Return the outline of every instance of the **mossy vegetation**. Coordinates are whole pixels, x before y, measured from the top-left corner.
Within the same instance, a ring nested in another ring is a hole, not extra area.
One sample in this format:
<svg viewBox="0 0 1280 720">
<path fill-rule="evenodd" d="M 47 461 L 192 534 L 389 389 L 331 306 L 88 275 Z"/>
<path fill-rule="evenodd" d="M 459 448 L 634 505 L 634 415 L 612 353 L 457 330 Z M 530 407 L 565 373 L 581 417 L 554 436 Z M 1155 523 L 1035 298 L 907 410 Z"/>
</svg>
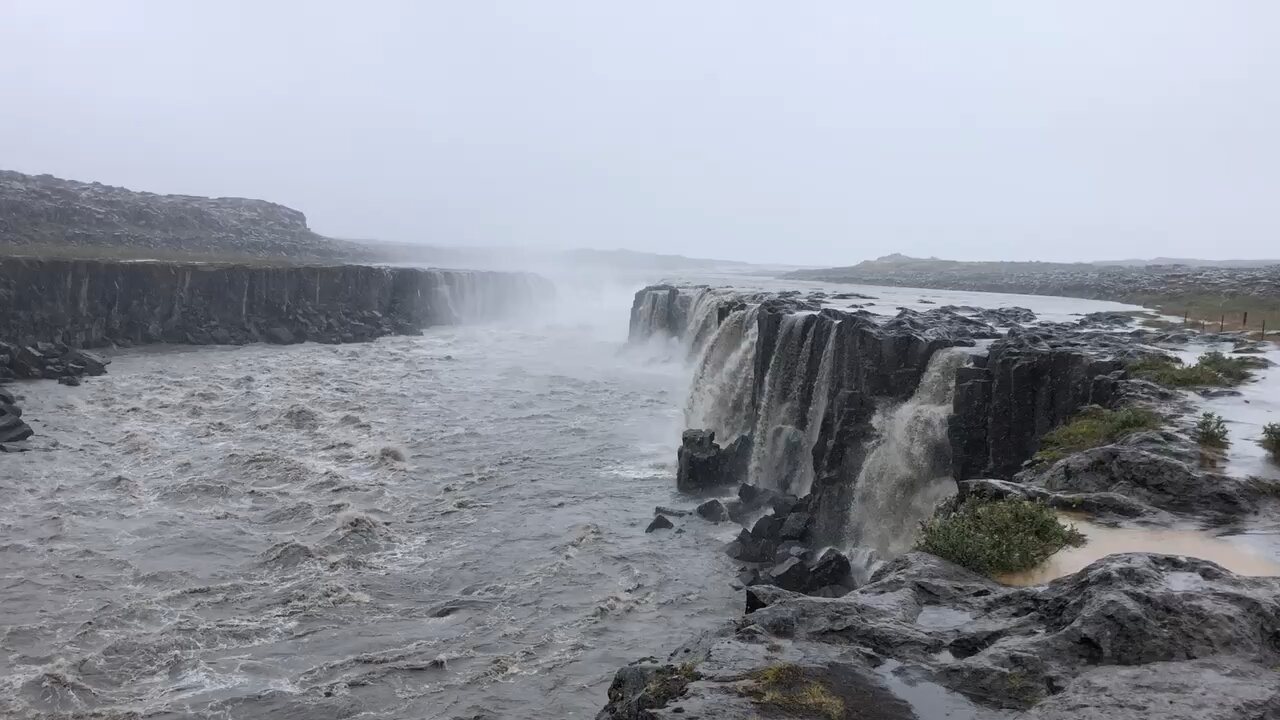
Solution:
<svg viewBox="0 0 1280 720">
<path fill-rule="evenodd" d="M 1159 414 L 1146 408 L 1131 406 L 1113 410 L 1090 405 L 1080 411 L 1068 422 L 1049 432 L 1041 438 L 1039 450 L 1033 458 L 1038 462 L 1055 462 L 1073 453 L 1113 443 L 1132 433 L 1159 428 L 1164 422 Z"/>
<path fill-rule="evenodd" d="M 696 670 L 696 664 L 688 661 L 677 665 L 669 665 L 656 669 L 650 678 L 638 703 L 640 707 L 653 708 L 664 707 L 673 700 L 684 694 L 688 684 L 700 678 L 700 674 Z"/>
<path fill-rule="evenodd" d="M 1082 545 L 1085 537 L 1074 528 L 1064 525 L 1053 510 L 1044 503 L 1017 498 L 995 500 L 971 497 L 957 507 L 944 506 L 922 525 L 922 535 L 915 548 L 935 555 L 977 572 L 992 576 L 1031 569 L 1067 545 Z"/>
<path fill-rule="evenodd" d="M 1263 426 L 1262 436 L 1258 443 L 1265 449 L 1269 451 L 1273 459 L 1280 461 L 1280 423 L 1269 423 Z"/>
<path fill-rule="evenodd" d="M 1253 371 L 1268 366 L 1263 358 L 1245 356 L 1241 357 L 1229 357 L 1220 352 L 1214 351 L 1203 354 L 1193 365 L 1185 365 L 1177 358 L 1165 355 L 1149 354 L 1130 364 L 1129 369 L 1134 376 L 1170 387 L 1217 386 L 1230 386 L 1239 384 L 1252 378 Z"/>
<path fill-rule="evenodd" d="M 1206 412 L 1201 415 L 1193 429 L 1193 436 L 1197 443 L 1206 448 L 1223 448 L 1229 445 L 1228 432 L 1224 419 L 1215 413 L 1211 412 Z"/>
<path fill-rule="evenodd" d="M 800 666 L 788 663 L 779 663 L 753 672 L 750 676 L 753 684 L 742 690 L 743 694 L 759 704 L 790 715 L 805 717 L 822 718 L 828 720 L 841 720 L 845 714 L 845 704 L 842 698 L 836 694 L 821 680 L 808 676 Z"/>
</svg>

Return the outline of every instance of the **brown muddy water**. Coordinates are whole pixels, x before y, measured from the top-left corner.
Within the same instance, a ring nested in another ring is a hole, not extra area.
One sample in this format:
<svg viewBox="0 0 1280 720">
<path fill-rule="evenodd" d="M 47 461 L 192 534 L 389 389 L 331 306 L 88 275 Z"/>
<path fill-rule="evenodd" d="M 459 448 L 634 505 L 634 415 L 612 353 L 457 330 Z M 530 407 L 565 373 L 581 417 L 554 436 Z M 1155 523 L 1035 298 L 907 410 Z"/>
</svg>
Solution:
<svg viewBox="0 0 1280 720">
<path fill-rule="evenodd" d="M 1086 542 L 1082 547 L 1068 547 L 1053 555 L 1040 565 L 1027 571 L 997 576 L 997 580 L 1008 585 L 1027 586 L 1042 584 L 1076 572 L 1097 560 L 1112 554 L 1142 552 L 1187 556 L 1212 561 L 1238 574 L 1256 576 L 1280 576 L 1280 563 L 1250 543 L 1241 541 L 1241 536 L 1217 536 L 1207 531 L 1194 529 L 1111 527 L 1092 522 L 1078 515 L 1062 513 L 1059 518 L 1065 523 L 1073 526 L 1085 536 Z"/>
</svg>

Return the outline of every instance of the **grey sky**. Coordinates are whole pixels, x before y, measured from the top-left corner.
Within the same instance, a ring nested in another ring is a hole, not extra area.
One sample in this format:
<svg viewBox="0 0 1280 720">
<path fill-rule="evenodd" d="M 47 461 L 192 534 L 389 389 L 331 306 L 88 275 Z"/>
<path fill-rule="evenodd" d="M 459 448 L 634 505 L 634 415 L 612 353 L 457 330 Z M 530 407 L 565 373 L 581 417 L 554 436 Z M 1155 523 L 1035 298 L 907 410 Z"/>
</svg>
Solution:
<svg viewBox="0 0 1280 720">
<path fill-rule="evenodd" d="M 628 248 L 756 261 L 843 264 L 890 252 L 974 259 L 1101 259 L 1165 254 L 1217 258 L 1277 256 L 1280 233 L 1280 3 L 1172 0 L 1009 2 L 555 2 L 107 1 L 4 0 L 0 5 L 0 167 L 166 192 L 261 197 L 296 207 L 324 234 L 450 244 Z"/>
</svg>

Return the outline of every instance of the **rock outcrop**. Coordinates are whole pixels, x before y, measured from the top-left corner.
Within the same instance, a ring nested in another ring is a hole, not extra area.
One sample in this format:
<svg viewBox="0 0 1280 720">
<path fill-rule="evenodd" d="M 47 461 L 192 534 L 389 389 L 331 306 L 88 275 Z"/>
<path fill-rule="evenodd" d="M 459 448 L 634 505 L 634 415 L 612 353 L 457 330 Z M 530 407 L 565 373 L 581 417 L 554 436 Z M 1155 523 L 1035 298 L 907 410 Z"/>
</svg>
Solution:
<svg viewBox="0 0 1280 720">
<path fill-rule="evenodd" d="M 642 663 L 620 671 L 598 720 L 693 717 L 750 718 L 785 712 L 785 700 L 822 697 L 824 713 L 799 713 L 805 717 L 998 718 L 1014 713 L 1039 720 L 1089 718 L 1268 718 L 1280 716 L 1280 579 L 1239 577 L 1210 562 L 1174 556 L 1135 554 L 1109 556 L 1076 573 L 1038 588 L 1009 588 L 928 555 L 912 553 L 887 564 L 865 585 L 839 599 L 807 597 L 776 587 L 759 586 L 746 589 L 747 616 L 676 650 L 666 663 Z M 655 677 L 679 672 L 684 680 L 636 715 L 623 711 L 648 685 L 628 680 L 637 675 Z M 781 670 L 803 681 L 770 694 L 756 692 Z M 840 689 L 858 688 L 855 701 Z"/>
<path fill-rule="evenodd" d="M 59 255 L 83 257 L 154 257 L 196 256 L 235 257 L 257 256 L 291 260 L 349 260 L 367 255 L 368 249 L 357 244 L 325 237 L 311 231 L 302 212 L 270 202 L 243 198 L 216 198 L 139 192 L 117 187 L 0 170 L 0 248 L 21 253 L 44 254 L 56 249 Z"/>
<path fill-rule="evenodd" d="M 22 441 L 32 436 L 32 429 L 21 419 L 22 413 L 14 396 L 0 388 L 0 450 L 6 449 L 4 444 Z"/>
</svg>

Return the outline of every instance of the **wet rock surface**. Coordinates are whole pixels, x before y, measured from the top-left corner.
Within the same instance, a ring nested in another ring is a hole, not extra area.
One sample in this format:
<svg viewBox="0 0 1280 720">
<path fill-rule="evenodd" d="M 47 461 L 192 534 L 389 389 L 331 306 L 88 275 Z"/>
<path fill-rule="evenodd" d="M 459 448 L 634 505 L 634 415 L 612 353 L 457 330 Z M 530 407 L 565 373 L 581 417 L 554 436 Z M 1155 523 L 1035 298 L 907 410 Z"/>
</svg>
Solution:
<svg viewBox="0 0 1280 720">
<path fill-rule="evenodd" d="M 839 599 L 808 597 L 776 587 L 750 587 L 746 592 L 749 611 L 742 620 L 677 649 L 663 668 L 684 668 L 694 678 L 649 717 L 675 719 L 698 707 L 705 717 L 757 717 L 766 710 L 741 688 L 760 671 L 793 664 L 808 668 L 832 668 L 858 679 L 870 697 L 882 697 L 904 717 L 1025 717 L 1041 718 L 1116 717 L 1273 717 L 1280 708 L 1280 649 L 1273 640 L 1280 625 L 1280 579 L 1239 577 L 1212 563 L 1174 556 L 1135 554 L 1107 556 L 1077 573 L 1037 588 L 1011 589 L 933 557 L 913 552 L 887 564 L 865 585 Z M 627 669 L 614 684 L 618 697 L 637 697 L 637 687 L 626 688 Z M 867 717 L 847 704 L 836 717 Z M 620 718 L 613 702 L 598 718 Z"/>
</svg>

